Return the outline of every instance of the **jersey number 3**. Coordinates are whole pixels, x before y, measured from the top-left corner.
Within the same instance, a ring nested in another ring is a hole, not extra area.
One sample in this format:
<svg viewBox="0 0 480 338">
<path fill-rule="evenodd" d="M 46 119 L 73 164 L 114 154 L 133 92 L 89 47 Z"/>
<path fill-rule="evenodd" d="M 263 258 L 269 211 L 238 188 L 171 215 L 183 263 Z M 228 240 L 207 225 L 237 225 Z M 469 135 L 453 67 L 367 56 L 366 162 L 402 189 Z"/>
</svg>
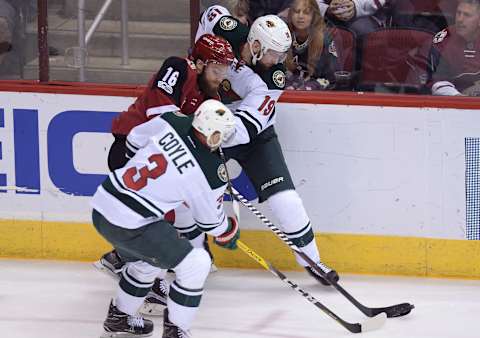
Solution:
<svg viewBox="0 0 480 338">
<path fill-rule="evenodd" d="M 144 166 L 138 170 L 136 167 L 132 167 L 126 170 L 122 177 L 124 184 L 130 189 L 137 191 L 145 187 L 148 183 L 148 179 L 156 179 L 165 173 L 168 163 L 163 155 L 164 154 L 153 154 L 148 159 L 151 165 Z"/>
</svg>

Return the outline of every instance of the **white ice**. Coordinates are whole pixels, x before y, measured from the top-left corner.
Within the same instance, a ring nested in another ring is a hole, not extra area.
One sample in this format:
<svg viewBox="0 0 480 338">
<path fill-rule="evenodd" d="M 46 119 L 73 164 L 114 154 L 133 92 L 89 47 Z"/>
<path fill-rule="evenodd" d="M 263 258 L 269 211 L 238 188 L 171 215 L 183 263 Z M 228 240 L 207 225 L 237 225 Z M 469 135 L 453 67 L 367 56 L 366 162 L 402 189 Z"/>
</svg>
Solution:
<svg viewBox="0 0 480 338">
<path fill-rule="evenodd" d="M 480 281 L 347 275 L 342 275 L 341 285 L 364 304 L 371 307 L 384 306 L 405 302 L 414 303 L 416 307 L 409 316 L 388 320 L 380 330 L 358 334 L 350 333 L 295 291 L 265 270 L 233 270 L 221 269 L 210 275 L 200 309 L 192 331 L 194 338 L 299 338 L 344 337 L 363 336 L 367 338 L 479 338 L 480 334 L 478 319 L 480 314 Z M 96 270 L 91 264 L 63 262 L 0 260 L 0 338 L 94 338 L 100 336 L 109 301 L 115 292 L 116 282 L 109 276 Z M 285 271 L 285 274 L 341 317 L 350 322 L 361 322 L 366 318 L 334 289 L 321 286 L 305 273 Z M 162 337 L 162 317 L 152 317 L 155 324 L 154 337 Z"/>
</svg>

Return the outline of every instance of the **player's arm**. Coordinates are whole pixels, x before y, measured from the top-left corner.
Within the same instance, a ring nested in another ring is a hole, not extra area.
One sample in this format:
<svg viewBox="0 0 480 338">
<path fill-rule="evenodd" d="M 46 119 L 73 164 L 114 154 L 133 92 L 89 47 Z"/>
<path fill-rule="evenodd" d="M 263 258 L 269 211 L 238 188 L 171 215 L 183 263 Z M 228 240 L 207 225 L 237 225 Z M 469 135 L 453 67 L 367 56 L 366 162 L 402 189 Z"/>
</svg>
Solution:
<svg viewBox="0 0 480 338">
<path fill-rule="evenodd" d="M 147 104 L 146 115 L 150 120 L 132 129 L 127 137 L 126 144 L 127 153 L 126 154 L 127 158 L 131 158 L 135 154 L 137 150 L 145 146 L 148 142 L 149 138 L 158 132 L 158 126 L 163 123 L 162 120 L 158 120 L 157 118 L 168 112 L 175 112 L 180 111 L 180 102 L 187 83 L 188 73 L 188 68 L 187 60 L 176 57 L 171 57 L 166 59 L 161 68 L 150 83 L 151 88 L 151 92 L 147 97 Z"/>
<path fill-rule="evenodd" d="M 221 187 L 202 194 L 196 194 L 195 200 L 190 204 L 193 217 L 200 230 L 207 233 L 215 238 L 215 243 L 227 249 L 236 249 L 236 244 L 235 243 L 239 236 L 239 228 L 237 220 L 234 218 L 226 216 L 223 206 L 223 197 L 225 189 L 225 185 L 222 185 Z"/>
<path fill-rule="evenodd" d="M 223 147 L 231 147 L 240 144 L 244 144 L 248 143 L 252 140 L 260 133 L 270 125 L 270 121 L 274 118 L 276 104 L 282 93 L 285 86 L 285 74 L 283 66 L 279 65 L 273 67 L 267 72 L 263 74 L 260 81 L 255 81 L 248 90 L 248 94 L 242 99 L 235 112 L 236 119 L 235 132 L 232 136 L 223 143 Z"/>
<path fill-rule="evenodd" d="M 197 30 L 196 41 L 202 34 L 212 34 L 220 36 L 227 40 L 231 44 L 236 56 L 238 56 L 240 52 L 240 48 L 247 40 L 249 30 L 248 26 L 242 23 L 230 14 L 228 10 L 221 6 L 210 6 L 203 14 L 200 20 L 199 26 Z"/>
<path fill-rule="evenodd" d="M 207 34 L 213 34 L 213 30 L 215 26 L 223 16 L 231 16 L 231 14 L 225 7 L 217 5 L 208 7 L 202 14 L 200 18 L 199 23 L 196 34 L 195 41 L 197 41 L 202 35 Z"/>
<path fill-rule="evenodd" d="M 126 139 L 126 157 L 131 158 L 135 155 L 138 150 L 146 146 L 150 138 L 161 131 L 165 128 L 167 124 L 165 120 L 160 116 L 156 116 L 150 120 L 135 127 L 131 130 Z"/>
<path fill-rule="evenodd" d="M 176 111 L 180 110 L 182 96 L 188 77 L 188 61 L 185 59 L 177 57 L 171 57 L 166 59 L 150 84 L 152 93 L 148 98 L 148 106 L 146 112 L 148 118 L 163 114 L 167 112 Z"/>
</svg>

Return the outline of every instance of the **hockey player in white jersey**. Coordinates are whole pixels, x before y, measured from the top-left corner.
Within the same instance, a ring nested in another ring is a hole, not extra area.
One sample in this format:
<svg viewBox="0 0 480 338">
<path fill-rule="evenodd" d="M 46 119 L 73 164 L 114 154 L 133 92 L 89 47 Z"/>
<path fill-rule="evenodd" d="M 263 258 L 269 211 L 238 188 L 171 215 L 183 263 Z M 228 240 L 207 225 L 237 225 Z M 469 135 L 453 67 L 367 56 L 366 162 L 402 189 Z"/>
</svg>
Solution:
<svg viewBox="0 0 480 338">
<path fill-rule="evenodd" d="M 192 117 L 181 116 L 175 113 L 167 113 L 134 128 L 127 137 L 129 147 L 135 154 L 125 166 L 112 172 L 97 190 L 91 201 L 93 223 L 98 232 L 113 245 L 127 263 L 123 270 L 116 297 L 111 301 L 107 317 L 104 323 L 104 337 L 149 337 L 153 331 L 153 322 L 136 315 L 156 277 L 162 270 L 173 269 L 177 278 L 170 287 L 164 317 L 163 338 L 190 337 L 189 330 L 198 308 L 203 291 L 203 286 L 210 269 L 210 257 L 203 248 L 193 248 L 188 240 L 179 237 L 175 228 L 164 219 L 165 212 L 187 204 L 199 229 L 215 237 L 215 244 L 234 250 L 239 234 L 237 221 L 226 216 L 223 209 L 223 200 L 227 179 L 224 165 L 217 151 L 223 140 L 233 133 L 235 116 L 220 101 L 208 100 L 201 104 Z M 151 137 L 153 129 L 157 132 Z"/>
<path fill-rule="evenodd" d="M 300 247 L 313 261 L 320 262 L 320 257 L 311 224 L 301 199 L 296 191 L 282 152 L 274 127 L 275 117 L 275 105 L 285 87 L 285 68 L 283 64 L 292 41 L 288 26 L 277 16 L 269 15 L 258 18 L 250 28 L 242 24 L 228 13 L 222 6 L 212 6 L 205 11 L 201 17 L 197 34 L 197 38 L 205 34 L 215 34 L 223 37 L 231 44 L 237 59 L 232 64 L 220 89 L 221 98 L 235 114 L 235 132 L 222 146 L 226 157 L 235 159 L 245 171 L 255 187 L 260 202 L 267 201 L 282 229 L 293 243 Z M 152 315 L 160 314 L 168 292 L 168 286 L 160 273 L 148 295 L 143 312 Z M 199 230 L 191 216 L 188 206 L 180 206 L 175 211 L 175 227 L 185 238 L 198 238 Z M 300 257 L 296 256 L 297 261 L 307 272 L 324 285 L 331 284 L 319 275 Z M 337 272 L 321 264 L 330 280 L 339 281 Z M 113 256 L 112 263 L 117 260 Z M 117 261 L 121 267 L 122 261 Z"/>
<path fill-rule="evenodd" d="M 320 257 L 309 218 L 300 197 L 296 191 L 282 152 L 274 127 L 276 114 L 274 106 L 285 88 L 285 69 L 283 63 L 292 42 L 291 34 L 286 24 L 278 16 L 270 15 L 259 17 L 248 27 L 239 22 L 222 6 L 212 6 L 202 14 L 197 33 L 197 38 L 206 33 L 212 33 L 223 37 L 231 44 L 237 59 L 231 66 L 227 77 L 220 89 L 222 100 L 234 112 L 236 121 L 235 134 L 222 147 L 227 157 L 235 159 L 245 171 L 255 187 L 260 203 L 266 201 L 277 219 L 280 226 L 294 244 L 301 248 L 313 261 L 320 262 Z M 297 256 L 297 262 L 322 284 L 329 285 L 330 283 L 317 274 L 301 257 Z M 327 268 L 326 272 L 329 280 L 338 281 L 339 277 L 335 270 Z"/>
</svg>

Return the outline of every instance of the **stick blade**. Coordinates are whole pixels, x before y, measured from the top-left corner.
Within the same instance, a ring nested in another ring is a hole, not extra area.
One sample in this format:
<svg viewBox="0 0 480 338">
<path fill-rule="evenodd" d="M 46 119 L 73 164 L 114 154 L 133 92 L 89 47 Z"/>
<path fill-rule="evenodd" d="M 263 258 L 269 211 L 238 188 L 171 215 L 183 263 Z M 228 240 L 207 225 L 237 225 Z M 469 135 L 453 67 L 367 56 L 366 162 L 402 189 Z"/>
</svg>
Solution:
<svg viewBox="0 0 480 338">
<path fill-rule="evenodd" d="M 364 332 L 376 330 L 383 326 L 385 323 L 387 319 L 387 315 L 385 313 L 381 313 L 373 317 L 369 318 L 364 322 L 361 324 L 362 330 L 360 331 Z"/>
</svg>

